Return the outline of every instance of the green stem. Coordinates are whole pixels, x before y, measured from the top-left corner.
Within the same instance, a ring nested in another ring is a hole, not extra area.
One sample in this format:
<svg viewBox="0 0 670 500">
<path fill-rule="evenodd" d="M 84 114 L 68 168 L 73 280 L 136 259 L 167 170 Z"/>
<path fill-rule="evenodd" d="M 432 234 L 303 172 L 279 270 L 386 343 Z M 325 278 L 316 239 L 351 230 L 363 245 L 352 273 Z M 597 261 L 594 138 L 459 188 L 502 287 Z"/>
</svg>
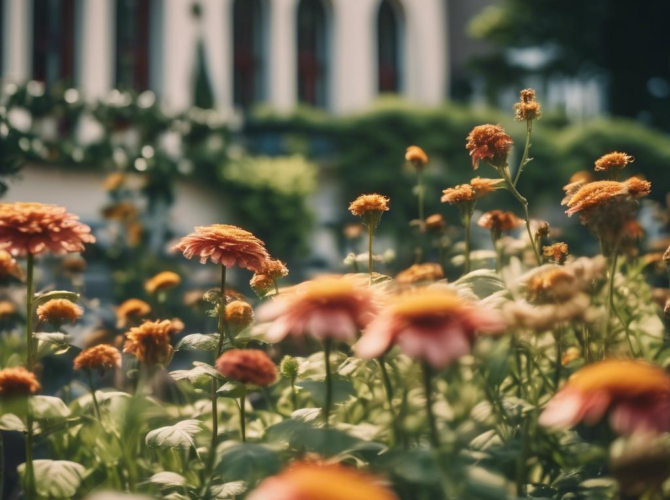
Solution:
<svg viewBox="0 0 670 500">
<path fill-rule="evenodd" d="M 523 154 L 514 180 L 513 185 L 516 186 L 520 177 L 522 171 L 527 161 L 528 156 L 530 147 L 530 142 L 532 131 L 532 120 L 526 120 L 527 127 L 526 140 Z"/>
<path fill-rule="evenodd" d="M 424 389 L 426 401 L 426 409 L 430 432 L 430 438 L 431 444 L 436 450 L 440 446 L 436 422 L 435 416 L 433 410 L 432 385 L 432 370 L 429 364 L 424 361 L 423 364 L 423 375 Z"/>
<path fill-rule="evenodd" d="M 557 329 L 555 336 L 556 352 L 555 366 L 554 379 L 554 383 L 555 391 L 558 392 L 560 383 L 562 364 L 562 328 L 560 325 Z"/>
<path fill-rule="evenodd" d="M 522 429 L 522 436 L 521 451 L 518 457 L 516 475 L 517 497 L 522 498 L 522 490 L 527 481 L 527 463 L 526 465 L 529 449 L 529 435 L 530 419 L 526 415 Z"/>
<path fill-rule="evenodd" d="M 221 301 L 219 313 L 219 341 L 217 349 L 217 357 L 221 355 L 223 351 L 224 338 L 227 336 L 232 346 L 232 338 L 230 334 L 225 316 L 226 300 L 226 273 L 227 269 L 225 265 L 221 265 Z"/>
<path fill-rule="evenodd" d="M 210 400 L 211 398 L 212 426 L 212 433 L 210 447 L 210 451 L 206 468 L 206 476 L 209 476 L 213 468 L 215 459 L 218 436 L 218 397 L 216 391 L 216 379 L 212 378 L 211 383 Z"/>
<path fill-rule="evenodd" d="M 293 408 L 294 411 L 298 410 L 297 396 L 297 392 L 295 386 L 295 378 L 291 378 L 290 382 L 291 386 L 291 396 Z"/>
<path fill-rule="evenodd" d="M 367 224 L 368 232 L 368 250 L 369 278 L 369 282 L 371 286 L 373 279 L 373 243 L 374 227 L 371 223 Z"/>
<path fill-rule="evenodd" d="M 329 425 L 329 420 L 332 403 L 332 379 L 330 361 L 331 344 L 332 340 L 327 338 L 324 342 L 324 351 L 325 371 L 326 393 L 324 412 L 324 422 L 326 429 Z"/>
<path fill-rule="evenodd" d="M 246 442 L 246 387 L 243 387 L 243 392 L 240 399 L 240 426 L 241 436 L 242 442 Z"/>
<path fill-rule="evenodd" d="M 425 231 L 424 201 L 423 175 L 422 169 L 417 170 L 417 183 L 418 205 L 420 226 L 421 233 Z"/>
<path fill-rule="evenodd" d="M 502 273 L 502 269 L 503 265 L 502 260 L 502 249 L 498 243 L 498 239 L 495 235 L 493 231 L 491 231 L 491 236 L 494 250 L 496 258 L 495 265 L 496 263 L 496 272 L 501 275 Z"/>
<path fill-rule="evenodd" d="M 471 214 L 469 213 L 464 216 L 465 236 L 465 249 L 464 256 L 465 260 L 464 269 L 464 274 L 469 274 L 471 267 L 470 257 L 471 249 L 471 238 L 470 234 L 471 218 Z"/>
<path fill-rule="evenodd" d="M 100 424 L 102 425 L 102 421 L 100 407 L 96 396 L 96 392 L 91 371 L 92 370 L 88 369 L 86 371 L 88 381 L 96 416 Z"/>
<path fill-rule="evenodd" d="M 608 290 L 605 321 L 603 329 L 605 333 L 604 337 L 605 341 L 605 352 L 606 354 L 610 343 L 610 322 L 611 318 L 614 294 L 614 283 L 618 258 L 618 244 L 616 244 L 613 249 L 611 259 L 611 266 L 609 275 Z"/>
<path fill-rule="evenodd" d="M 377 361 L 380 367 L 388 405 L 392 420 L 392 425 L 395 442 L 397 445 L 401 440 L 400 430 L 398 426 L 393 404 L 393 398 L 394 396 L 392 384 L 386 367 L 384 356 L 382 354 Z"/>
<path fill-rule="evenodd" d="M 33 298 L 34 292 L 33 288 L 34 262 L 34 256 L 30 253 L 28 253 L 26 266 L 27 274 L 26 280 L 27 286 L 26 309 L 26 331 L 27 353 L 27 368 L 29 371 L 33 371 L 34 364 L 33 341 Z"/>
<path fill-rule="evenodd" d="M 29 406 L 29 402 L 28 400 L 26 438 L 25 442 L 26 460 L 25 475 L 26 473 L 26 497 L 28 500 L 32 500 L 36 497 L 35 492 L 35 481 L 33 459 L 33 423 L 32 412 Z"/>
<path fill-rule="evenodd" d="M 524 216 L 526 228 L 536 259 L 538 267 L 542 264 L 542 262 L 530 225 L 530 220 L 528 206 L 528 202 L 525 197 L 522 196 L 516 188 L 510 177 L 509 171 L 507 167 L 499 169 L 499 171 L 506 182 L 507 187 L 510 192 L 519 202 L 522 206 L 524 211 Z"/>
</svg>

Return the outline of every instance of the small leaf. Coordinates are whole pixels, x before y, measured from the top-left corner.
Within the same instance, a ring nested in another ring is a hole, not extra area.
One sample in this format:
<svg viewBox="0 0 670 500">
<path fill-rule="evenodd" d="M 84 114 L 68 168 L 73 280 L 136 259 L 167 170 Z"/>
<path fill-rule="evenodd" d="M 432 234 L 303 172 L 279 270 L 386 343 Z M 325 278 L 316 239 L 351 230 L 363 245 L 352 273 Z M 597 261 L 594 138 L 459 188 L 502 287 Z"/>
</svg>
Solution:
<svg viewBox="0 0 670 500">
<path fill-rule="evenodd" d="M 37 351 L 37 357 L 40 358 L 46 355 L 51 354 L 60 355 L 65 353 L 73 347 L 70 343 L 70 336 L 61 332 L 55 332 L 51 333 L 45 332 L 40 332 L 36 333 L 33 333 L 33 337 L 39 341 Z"/>
<path fill-rule="evenodd" d="M 170 372 L 170 376 L 175 380 L 188 380 L 193 385 L 197 387 L 202 387 L 210 383 L 213 378 L 221 380 L 223 377 L 215 368 L 207 364 L 198 362 L 194 362 L 194 368 L 187 370 L 178 370 Z"/>
<path fill-rule="evenodd" d="M 185 336 L 175 347 L 175 351 L 186 351 L 201 350 L 211 352 L 215 351 L 218 347 L 219 339 L 219 334 L 203 334 L 197 333 Z"/>
<path fill-rule="evenodd" d="M 168 426 L 153 430 L 147 434 L 145 441 L 150 448 L 180 448 L 187 449 L 191 447 L 196 448 L 194 436 L 202 430 L 201 421 L 190 419 L 178 423 L 172 426 Z"/>
<path fill-rule="evenodd" d="M 345 401 L 351 397 L 356 395 L 356 392 L 351 381 L 335 378 L 332 382 L 332 402 L 335 404 Z M 315 402 L 322 407 L 325 405 L 326 387 L 325 381 L 320 381 L 309 380 L 305 381 L 301 381 L 300 386 L 307 391 Z"/>
<path fill-rule="evenodd" d="M 34 467 L 35 487 L 38 494 L 43 497 L 59 499 L 70 499 L 75 496 L 84 476 L 85 468 L 81 465 L 74 462 L 58 460 L 33 460 Z M 18 469 L 24 480 L 25 467 L 25 463 L 18 466 Z"/>
<path fill-rule="evenodd" d="M 217 390 L 218 397 L 233 398 L 239 398 L 244 396 L 246 389 L 243 383 L 233 381 L 227 382 Z"/>
<path fill-rule="evenodd" d="M 305 422 L 309 422 L 317 419 L 321 413 L 321 408 L 305 408 L 294 411 L 291 415 L 292 419 Z"/>
<path fill-rule="evenodd" d="M 181 475 L 177 473 L 167 471 L 163 471 L 155 474 L 142 484 L 153 484 L 158 485 L 163 488 L 178 487 L 182 486 L 186 484 L 186 479 Z"/>
<path fill-rule="evenodd" d="M 39 294 L 35 294 L 33 300 L 33 307 L 36 307 L 50 300 L 59 299 L 65 299 L 74 302 L 79 301 L 80 295 L 76 293 L 67 291 L 51 291 L 45 293 Z"/>
<path fill-rule="evenodd" d="M 60 398 L 49 396 L 34 396 L 30 398 L 30 406 L 32 415 L 35 420 L 66 419 L 70 414 L 70 410 Z"/>
<path fill-rule="evenodd" d="M 217 500 L 222 500 L 229 499 L 241 495 L 247 491 L 248 487 L 247 483 L 243 481 L 233 481 L 235 482 L 230 482 L 219 485 L 215 485 L 211 486 L 210 490 L 210 494 Z"/>
<path fill-rule="evenodd" d="M 504 283 L 500 278 L 498 274 L 493 270 L 487 269 L 480 269 L 471 272 L 454 282 L 454 286 L 462 293 L 475 295 L 477 298 L 482 299 L 492 294 L 507 289 Z"/>
<path fill-rule="evenodd" d="M 8 413 L 0 416 L 0 430 L 11 431 L 26 432 L 26 427 L 24 423 L 18 416 L 13 414 Z"/>
</svg>

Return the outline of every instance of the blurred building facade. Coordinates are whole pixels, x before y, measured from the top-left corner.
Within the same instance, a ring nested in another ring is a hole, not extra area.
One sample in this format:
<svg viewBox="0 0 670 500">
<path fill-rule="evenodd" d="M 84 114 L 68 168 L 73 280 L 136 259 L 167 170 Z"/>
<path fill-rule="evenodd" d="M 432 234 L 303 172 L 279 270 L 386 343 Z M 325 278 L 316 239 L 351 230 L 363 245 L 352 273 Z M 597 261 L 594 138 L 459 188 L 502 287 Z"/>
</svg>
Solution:
<svg viewBox="0 0 670 500">
<path fill-rule="evenodd" d="M 278 112 L 290 112 L 299 102 L 343 114 L 362 110 L 381 93 L 395 93 L 420 104 L 436 105 L 448 96 L 449 66 L 447 1 L 441 0 L 0 0 L 2 77 L 6 81 L 18 83 L 33 80 L 77 87 L 88 101 L 105 97 L 114 88 L 138 91 L 153 90 L 167 109 L 178 112 L 193 105 L 199 64 L 204 68 L 214 107 L 225 113 L 265 103 Z"/>
</svg>

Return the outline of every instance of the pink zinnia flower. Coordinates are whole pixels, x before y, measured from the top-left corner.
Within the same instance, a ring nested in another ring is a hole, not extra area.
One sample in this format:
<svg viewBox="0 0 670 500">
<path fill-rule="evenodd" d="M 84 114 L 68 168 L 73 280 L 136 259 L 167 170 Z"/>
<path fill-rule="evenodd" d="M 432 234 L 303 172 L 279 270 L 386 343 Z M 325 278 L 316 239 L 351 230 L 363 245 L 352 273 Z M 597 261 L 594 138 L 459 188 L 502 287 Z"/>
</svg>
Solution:
<svg viewBox="0 0 670 500">
<path fill-rule="evenodd" d="M 427 288 L 398 296 L 382 311 L 368 327 L 360 341 L 355 346 L 356 355 L 368 359 L 375 358 L 383 354 L 394 344 L 398 345 L 402 351 L 410 357 L 420 359 L 439 369 L 446 367 L 453 361 L 470 352 L 476 331 L 494 333 L 502 330 L 505 326 L 500 316 L 494 311 L 464 300 L 448 289 Z"/>
<path fill-rule="evenodd" d="M 630 434 L 638 430 L 670 432 L 670 376 L 662 369 L 641 361 L 625 360 L 606 360 L 588 366 L 575 373 L 569 380 L 567 384 L 549 403 L 539 419 L 540 424 L 552 428 L 568 428 L 582 422 L 593 426 L 603 419 L 608 411 L 610 424 L 613 430 L 620 434 Z"/>
<path fill-rule="evenodd" d="M 17 202 L 0 204 L 0 248 L 9 251 L 13 256 L 38 255 L 49 251 L 55 254 L 61 254 L 84 251 L 84 244 L 96 242 L 94 236 L 90 234 L 91 228 L 79 221 L 79 217 L 66 211 L 65 207 L 36 203 Z"/>
<path fill-rule="evenodd" d="M 182 251 L 184 256 L 189 259 L 197 256 L 203 265 L 209 260 L 217 264 L 221 264 L 227 268 L 237 266 L 257 272 L 262 272 L 266 263 L 270 258 L 263 242 L 248 231 L 232 225 L 215 224 L 213 225 L 196 227 L 194 232 L 182 238 L 173 249 Z"/>
<path fill-rule="evenodd" d="M 274 321 L 265 335 L 270 342 L 277 342 L 290 334 L 298 336 L 310 334 L 319 339 L 332 339 L 342 341 L 353 340 L 358 332 L 370 322 L 377 311 L 377 306 L 369 287 L 358 285 L 348 278 L 339 276 L 329 276 L 316 279 L 298 286 L 280 296 L 273 302 L 266 305 L 259 310 L 259 315 L 262 321 Z"/>
</svg>

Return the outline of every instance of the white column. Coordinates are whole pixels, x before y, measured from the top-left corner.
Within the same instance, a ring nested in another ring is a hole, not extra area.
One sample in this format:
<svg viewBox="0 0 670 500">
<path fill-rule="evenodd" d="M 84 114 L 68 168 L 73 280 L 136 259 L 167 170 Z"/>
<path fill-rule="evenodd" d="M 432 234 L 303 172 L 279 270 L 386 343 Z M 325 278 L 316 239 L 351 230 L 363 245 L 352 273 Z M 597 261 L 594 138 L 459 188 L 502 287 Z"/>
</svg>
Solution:
<svg viewBox="0 0 670 500">
<path fill-rule="evenodd" d="M 294 109 L 297 99 L 297 0 L 272 0 L 264 4 L 268 7 L 269 21 L 268 59 L 269 69 L 266 87 L 268 91 L 269 100 L 274 109 L 279 112 L 288 112 Z"/>
<path fill-rule="evenodd" d="M 2 71 L 6 81 L 21 83 L 30 79 L 32 74 L 32 8 L 33 2 L 29 0 L 5 0 L 4 5 L 3 33 L 4 33 L 3 55 L 4 67 Z"/>
<path fill-rule="evenodd" d="M 403 80 L 407 82 L 405 92 L 408 98 L 416 102 L 428 105 L 437 105 L 444 101 L 447 94 L 447 41 L 445 3 L 441 0 L 406 0 L 403 5 L 406 13 L 406 51 Z"/>
<path fill-rule="evenodd" d="M 234 107 L 233 98 L 233 0 L 207 0 L 201 3 L 203 14 L 203 37 L 208 71 L 217 109 L 224 114 L 232 113 Z"/>
<path fill-rule="evenodd" d="M 87 100 L 94 101 L 102 98 L 107 95 L 114 85 L 115 57 L 114 48 L 115 2 L 107 0 L 87 0 L 79 2 L 81 20 L 78 32 L 82 37 L 77 41 L 80 60 L 79 65 L 78 85 Z"/>
<path fill-rule="evenodd" d="M 197 50 L 197 25 L 192 13 L 192 0 L 162 0 L 163 27 L 164 39 L 162 57 L 162 62 L 159 66 L 162 72 L 160 80 L 160 100 L 169 112 L 179 112 L 189 108 L 193 100 L 193 86 L 195 79 L 195 66 Z"/>
<path fill-rule="evenodd" d="M 333 110 L 338 113 L 347 113 L 357 111 L 369 105 L 376 95 L 376 71 L 377 66 L 375 54 L 376 42 L 376 17 L 379 0 L 335 0 L 333 4 L 333 48 L 332 57 L 334 76 L 333 74 L 332 96 Z"/>
</svg>

